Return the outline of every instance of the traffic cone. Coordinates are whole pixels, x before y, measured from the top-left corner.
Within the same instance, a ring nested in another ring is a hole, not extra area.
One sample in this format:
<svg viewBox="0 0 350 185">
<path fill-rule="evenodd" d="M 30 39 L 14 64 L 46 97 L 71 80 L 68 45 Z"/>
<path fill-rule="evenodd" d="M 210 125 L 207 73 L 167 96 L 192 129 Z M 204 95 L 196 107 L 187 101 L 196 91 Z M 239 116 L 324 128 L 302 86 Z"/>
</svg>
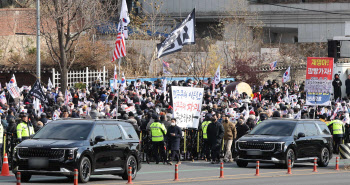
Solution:
<svg viewBox="0 0 350 185">
<path fill-rule="evenodd" d="M 224 165 L 222 161 L 220 164 L 220 177 L 218 178 L 224 178 Z"/>
<path fill-rule="evenodd" d="M 74 185 L 78 185 L 78 169 L 75 169 L 74 172 Z"/>
<path fill-rule="evenodd" d="M 9 171 L 9 167 L 7 154 L 6 152 L 4 158 L 3 162 L 2 169 L 0 176 L 12 176 L 14 175 L 10 175 Z"/>
<path fill-rule="evenodd" d="M 128 182 L 125 184 L 133 184 L 132 179 L 132 168 L 130 165 L 128 168 Z"/>
<path fill-rule="evenodd" d="M 314 158 L 314 165 L 313 172 L 318 172 L 317 169 L 317 158 Z"/>
<path fill-rule="evenodd" d="M 258 160 L 256 163 L 256 172 L 255 176 L 260 176 L 259 171 L 260 162 Z"/>
<path fill-rule="evenodd" d="M 17 181 L 16 185 L 21 185 L 21 173 L 19 172 L 17 172 Z"/>
<path fill-rule="evenodd" d="M 339 157 L 336 157 L 336 165 L 335 170 L 337 170 L 338 172 L 339 168 Z"/>
<path fill-rule="evenodd" d="M 175 176 L 174 181 L 179 181 L 178 174 L 178 164 L 175 164 Z"/>
<path fill-rule="evenodd" d="M 287 174 L 292 174 L 291 169 L 291 160 L 288 160 L 288 169 Z"/>
</svg>

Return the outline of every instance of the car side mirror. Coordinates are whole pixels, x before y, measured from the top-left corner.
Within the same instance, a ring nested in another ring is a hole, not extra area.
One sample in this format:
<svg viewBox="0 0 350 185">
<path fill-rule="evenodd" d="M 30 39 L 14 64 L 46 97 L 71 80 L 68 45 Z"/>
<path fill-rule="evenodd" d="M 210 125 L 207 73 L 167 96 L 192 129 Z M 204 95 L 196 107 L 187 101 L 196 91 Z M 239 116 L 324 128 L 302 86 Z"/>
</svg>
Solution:
<svg viewBox="0 0 350 185">
<path fill-rule="evenodd" d="M 298 133 L 298 139 L 302 137 L 305 137 L 305 133 L 300 133 L 302 132 Z"/>
<path fill-rule="evenodd" d="M 96 136 L 95 139 L 95 143 L 102 142 L 106 140 L 104 136 Z"/>
</svg>

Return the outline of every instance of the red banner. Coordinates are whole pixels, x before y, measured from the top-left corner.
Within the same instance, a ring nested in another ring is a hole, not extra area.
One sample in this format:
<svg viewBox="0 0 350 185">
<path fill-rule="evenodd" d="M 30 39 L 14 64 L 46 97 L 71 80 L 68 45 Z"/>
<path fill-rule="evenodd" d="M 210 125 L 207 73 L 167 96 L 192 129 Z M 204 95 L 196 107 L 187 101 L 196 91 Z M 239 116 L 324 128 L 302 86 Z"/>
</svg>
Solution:
<svg viewBox="0 0 350 185">
<path fill-rule="evenodd" d="M 321 77 L 322 79 L 326 77 L 328 80 L 332 80 L 333 61 L 333 58 L 329 58 L 313 57 L 308 57 L 307 60 L 307 68 L 306 79 L 316 78 L 320 79 Z"/>
</svg>

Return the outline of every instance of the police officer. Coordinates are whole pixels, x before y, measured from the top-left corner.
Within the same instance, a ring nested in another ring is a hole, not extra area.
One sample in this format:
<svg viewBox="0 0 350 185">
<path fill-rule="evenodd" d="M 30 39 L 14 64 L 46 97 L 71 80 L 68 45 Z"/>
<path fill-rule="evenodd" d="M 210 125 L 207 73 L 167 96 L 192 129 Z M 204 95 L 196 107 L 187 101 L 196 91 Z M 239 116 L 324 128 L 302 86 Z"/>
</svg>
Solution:
<svg viewBox="0 0 350 185">
<path fill-rule="evenodd" d="M 208 161 L 206 160 L 210 159 L 210 143 L 208 141 L 207 133 L 207 129 L 209 125 L 211 122 L 211 114 L 207 114 L 204 121 L 202 122 L 201 129 L 203 133 L 203 142 L 204 146 L 203 147 L 203 151 L 206 157 L 205 160 Z"/>
<path fill-rule="evenodd" d="M 262 121 L 267 120 L 268 117 L 266 113 L 262 112 L 264 113 L 260 113 L 260 117 L 259 115 L 260 119 L 257 123 L 256 125 L 257 125 L 262 122 Z"/>
<path fill-rule="evenodd" d="M 25 113 L 21 113 L 20 115 L 21 121 L 17 126 L 17 141 L 20 142 L 24 140 L 29 138 L 30 136 L 34 135 L 34 130 L 33 126 L 28 120 L 28 115 Z"/>
<path fill-rule="evenodd" d="M 338 154 L 339 152 L 339 146 L 342 142 L 344 131 L 345 131 L 344 124 L 342 121 L 336 119 L 332 121 L 331 121 L 328 126 L 332 126 L 333 130 L 333 137 L 335 145 L 334 148 L 334 152 Z"/>
<path fill-rule="evenodd" d="M 163 159 L 163 163 L 165 164 L 166 158 L 166 152 L 164 146 L 164 136 L 166 135 L 167 131 L 165 127 L 161 122 L 160 124 L 159 116 L 155 114 L 151 117 L 155 120 L 154 121 L 150 126 L 152 141 L 154 156 L 156 160 L 156 164 L 159 164 L 159 156 L 160 154 Z M 159 155 L 158 153 L 159 151 Z"/>
</svg>

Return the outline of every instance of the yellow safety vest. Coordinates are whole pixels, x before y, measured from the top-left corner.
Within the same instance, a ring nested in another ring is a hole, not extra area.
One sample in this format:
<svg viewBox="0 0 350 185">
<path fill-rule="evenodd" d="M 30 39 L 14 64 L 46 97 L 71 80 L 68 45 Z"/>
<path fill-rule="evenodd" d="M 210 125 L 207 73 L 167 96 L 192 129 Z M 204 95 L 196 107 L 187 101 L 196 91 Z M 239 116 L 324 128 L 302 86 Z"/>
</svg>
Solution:
<svg viewBox="0 0 350 185">
<path fill-rule="evenodd" d="M 167 131 L 168 130 L 166 130 L 164 125 L 158 122 L 153 122 L 150 126 L 152 138 L 152 141 L 155 142 L 164 141 L 164 135 L 166 135 Z"/>
<path fill-rule="evenodd" d="M 255 124 L 257 125 L 262 121 L 259 121 Z"/>
<path fill-rule="evenodd" d="M 203 139 L 207 139 L 207 131 L 208 125 L 212 122 L 210 121 L 204 121 L 202 124 L 203 138 Z"/>
<path fill-rule="evenodd" d="M 22 139 L 22 137 L 28 137 L 34 134 L 34 130 L 33 126 L 29 126 L 29 129 L 27 123 L 23 122 L 22 122 L 18 124 L 17 127 L 17 137 L 18 139 Z"/>
<path fill-rule="evenodd" d="M 343 134 L 343 127 L 344 127 L 343 123 L 339 120 L 335 120 L 333 121 L 329 124 L 333 124 L 333 135 L 338 134 Z"/>
</svg>

